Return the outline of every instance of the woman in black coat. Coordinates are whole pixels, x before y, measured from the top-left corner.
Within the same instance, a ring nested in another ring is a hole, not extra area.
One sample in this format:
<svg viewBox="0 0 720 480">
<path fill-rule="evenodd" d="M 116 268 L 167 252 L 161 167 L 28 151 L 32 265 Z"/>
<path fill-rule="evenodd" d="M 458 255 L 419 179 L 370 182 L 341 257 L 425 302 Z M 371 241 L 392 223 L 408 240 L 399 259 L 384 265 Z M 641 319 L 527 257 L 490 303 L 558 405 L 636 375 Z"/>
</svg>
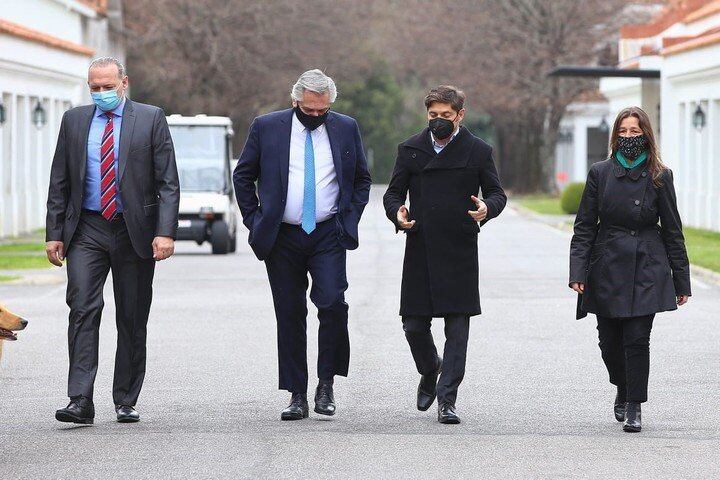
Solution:
<svg viewBox="0 0 720 480">
<path fill-rule="evenodd" d="M 671 171 L 661 161 L 649 118 L 641 108 L 631 107 L 620 112 L 614 124 L 610 142 L 610 158 L 592 165 L 576 218 L 570 252 L 570 287 L 578 293 L 577 317 L 581 318 L 592 312 L 597 316 L 600 350 L 612 384 L 617 387 L 614 409 L 616 420 L 624 422 L 623 429 L 628 432 L 641 431 L 641 403 L 646 401 L 649 369 L 649 339 L 655 313 L 672 310 L 686 303 L 691 293 L 688 261 Z"/>
</svg>

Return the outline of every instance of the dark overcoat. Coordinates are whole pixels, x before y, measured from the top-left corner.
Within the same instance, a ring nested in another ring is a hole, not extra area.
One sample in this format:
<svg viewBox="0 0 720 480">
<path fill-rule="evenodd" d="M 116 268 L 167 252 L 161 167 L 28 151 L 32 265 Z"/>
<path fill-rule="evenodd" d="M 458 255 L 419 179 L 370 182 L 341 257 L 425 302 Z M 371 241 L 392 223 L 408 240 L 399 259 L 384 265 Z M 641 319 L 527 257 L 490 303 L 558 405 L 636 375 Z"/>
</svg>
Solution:
<svg viewBox="0 0 720 480">
<path fill-rule="evenodd" d="M 628 171 L 613 158 L 595 164 L 591 167 L 576 219 L 570 251 L 570 283 L 585 283 L 585 292 L 578 297 L 577 319 L 590 313 L 613 318 L 637 317 L 677 309 L 676 296 L 691 294 L 689 266 L 671 171 L 666 169 L 661 178 L 662 186 L 655 186 L 644 163 Z"/>
<path fill-rule="evenodd" d="M 492 148 L 463 127 L 438 155 L 434 151 L 428 127 L 399 145 L 394 171 L 383 200 L 387 215 L 399 231 L 397 211 L 405 202 L 409 191 L 409 218 L 416 222 L 412 229 L 406 231 L 406 244 L 402 278 L 400 315 L 441 317 L 451 314 L 477 315 L 481 313 L 479 297 L 478 241 L 479 225 L 467 212 L 478 209 L 470 197 L 479 195 L 480 188 L 488 210 L 487 217 L 482 223 L 499 215 L 506 203 L 506 196 L 501 186 L 492 155 Z"/>
</svg>

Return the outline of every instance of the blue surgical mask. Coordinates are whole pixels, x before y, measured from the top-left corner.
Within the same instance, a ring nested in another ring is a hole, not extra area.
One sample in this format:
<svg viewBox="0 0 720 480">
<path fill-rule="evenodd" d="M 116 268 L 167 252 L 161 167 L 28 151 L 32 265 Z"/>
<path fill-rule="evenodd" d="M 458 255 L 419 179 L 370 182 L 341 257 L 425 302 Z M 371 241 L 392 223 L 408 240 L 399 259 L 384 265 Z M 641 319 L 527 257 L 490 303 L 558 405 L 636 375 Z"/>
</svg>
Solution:
<svg viewBox="0 0 720 480">
<path fill-rule="evenodd" d="M 115 90 L 111 90 L 100 92 L 92 92 L 91 96 L 94 102 L 99 109 L 106 112 L 111 111 L 118 107 L 122 100 L 122 98 L 117 94 L 117 89 L 113 89 Z"/>
</svg>

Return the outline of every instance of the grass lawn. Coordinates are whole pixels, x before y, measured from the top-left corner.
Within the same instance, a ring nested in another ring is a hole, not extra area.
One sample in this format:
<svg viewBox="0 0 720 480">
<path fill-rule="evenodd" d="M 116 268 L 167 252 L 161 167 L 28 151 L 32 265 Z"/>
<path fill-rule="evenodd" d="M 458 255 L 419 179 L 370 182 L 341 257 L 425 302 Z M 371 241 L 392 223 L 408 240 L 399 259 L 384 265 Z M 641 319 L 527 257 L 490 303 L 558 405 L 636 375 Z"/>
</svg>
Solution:
<svg viewBox="0 0 720 480">
<path fill-rule="evenodd" d="M 11 243 L 0 245 L 0 270 L 34 269 L 49 268 L 50 265 L 45 255 L 45 247 L 44 243 L 19 242 L 17 243 Z M 12 279 L 6 275 L 0 275 L 0 281 L 6 281 Z"/>
<path fill-rule="evenodd" d="M 559 197 L 544 195 L 526 195 L 518 198 L 519 203 L 523 206 L 539 214 L 552 215 L 565 215 L 565 212 L 561 209 Z"/>
<path fill-rule="evenodd" d="M 701 229 L 685 227 L 683 230 L 686 240 L 686 245 L 690 262 L 720 273 L 720 233 Z"/>
<path fill-rule="evenodd" d="M 17 279 L 18 278 L 20 277 L 15 276 L 3 275 L 0 275 L 0 282 L 5 282 Z"/>
</svg>

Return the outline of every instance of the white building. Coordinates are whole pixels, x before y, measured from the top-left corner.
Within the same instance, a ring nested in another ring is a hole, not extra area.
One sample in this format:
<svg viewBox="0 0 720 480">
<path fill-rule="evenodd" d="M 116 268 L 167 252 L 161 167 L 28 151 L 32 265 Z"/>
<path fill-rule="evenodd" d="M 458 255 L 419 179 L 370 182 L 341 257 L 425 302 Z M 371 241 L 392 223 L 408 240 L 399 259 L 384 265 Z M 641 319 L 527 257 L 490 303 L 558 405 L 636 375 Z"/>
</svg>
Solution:
<svg viewBox="0 0 720 480">
<path fill-rule="evenodd" d="M 560 130 L 556 150 L 556 163 L 555 180 L 557 188 L 562 191 L 568 183 L 585 181 L 590 165 L 607 157 L 608 141 L 608 100 L 598 92 L 588 92 L 569 105 L 560 125 Z"/>
<path fill-rule="evenodd" d="M 668 0 L 664 8 L 645 24 L 624 26 L 620 31 L 618 69 L 562 67 L 558 75 L 577 75 L 601 77 L 600 91 L 608 101 L 608 123 L 612 124 L 618 112 L 628 106 L 640 106 L 649 114 L 659 138 L 663 160 L 673 170 L 680 211 L 686 225 L 720 231 L 720 0 Z"/>
<path fill-rule="evenodd" d="M 93 56 L 107 55 L 124 56 L 120 38 L 122 23 L 120 0 L 0 0 L 0 237 L 14 236 L 43 227 L 50 167 L 62 115 L 70 107 L 89 102 L 86 83 L 87 67 Z"/>
<path fill-rule="evenodd" d="M 629 70 L 659 70 L 659 80 L 606 78 L 601 81 L 601 91 L 609 99 L 611 116 L 627 105 L 641 105 L 649 114 L 659 132 L 663 161 L 673 169 L 679 206 L 686 225 L 720 231 L 720 0 L 674 0 L 668 2 L 667 7 L 647 24 L 627 26 L 621 29 L 620 52 L 620 67 Z"/>
</svg>

